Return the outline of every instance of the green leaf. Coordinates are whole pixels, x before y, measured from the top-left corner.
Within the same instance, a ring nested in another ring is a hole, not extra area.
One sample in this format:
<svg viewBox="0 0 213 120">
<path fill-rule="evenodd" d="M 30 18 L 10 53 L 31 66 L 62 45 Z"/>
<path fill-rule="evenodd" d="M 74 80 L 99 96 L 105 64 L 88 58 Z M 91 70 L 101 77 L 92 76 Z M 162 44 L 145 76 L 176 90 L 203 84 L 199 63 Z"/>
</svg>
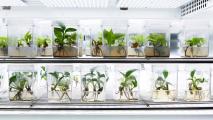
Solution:
<svg viewBox="0 0 213 120">
<path fill-rule="evenodd" d="M 17 78 L 17 77 L 18 76 L 14 75 L 13 76 L 9 78 L 9 85 L 12 83 L 16 82 Z"/>
<path fill-rule="evenodd" d="M 168 76 L 169 72 L 166 70 L 164 70 L 163 73 L 164 78 L 166 79 Z"/>
<path fill-rule="evenodd" d="M 57 38 L 59 39 L 63 39 L 63 30 L 60 28 L 55 27 L 54 29 L 54 33 Z"/>
<path fill-rule="evenodd" d="M 52 73 L 48 73 L 57 79 L 59 79 L 59 73 L 57 72 L 50 72 Z"/>
<path fill-rule="evenodd" d="M 133 70 L 128 70 L 125 75 L 126 78 L 130 76 L 131 74 L 137 70 L 138 69 L 131 69 Z"/>
<path fill-rule="evenodd" d="M 195 74 L 196 70 L 192 70 L 190 74 L 191 78 L 193 78 Z"/>
<path fill-rule="evenodd" d="M 74 32 L 78 30 L 74 28 L 67 28 L 65 31 L 65 33 L 70 32 Z"/>
</svg>

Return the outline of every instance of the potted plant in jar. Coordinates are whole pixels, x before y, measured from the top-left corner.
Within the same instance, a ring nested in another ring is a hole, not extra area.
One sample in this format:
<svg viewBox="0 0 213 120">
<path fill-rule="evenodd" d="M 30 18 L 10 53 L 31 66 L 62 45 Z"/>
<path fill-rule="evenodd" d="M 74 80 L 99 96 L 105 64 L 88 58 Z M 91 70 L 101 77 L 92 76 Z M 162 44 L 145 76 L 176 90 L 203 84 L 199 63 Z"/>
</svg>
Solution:
<svg viewBox="0 0 213 120">
<path fill-rule="evenodd" d="M 78 43 L 77 38 L 78 40 L 77 30 L 76 28 L 68 27 L 66 27 L 63 23 L 59 22 L 57 27 L 54 27 L 54 33 L 55 37 L 54 42 L 55 43 L 53 47 L 53 56 L 58 57 L 77 57 L 78 55 Z"/>
<path fill-rule="evenodd" d="M 7 56 L 8 48 L 8 38 L 3 36 L 0 36 L 0 56 Z"/>
<path fill-rule="evenodd" d="M 19 56 L 24 57 L 29 56 L 33 56 L 34 51 L 33 50 L 33 44 L 32 35 L 30 31 L 26 32 L 24 36 L 20 39 L 17 40 L 16 47 L 9 47 L 8 53 L 9 51 L 9 56 Z"/>
<path fill-rule="evenodd" d="M 50 48 L 48 48 L 51 42 L 51 39 L 49 37 L 45 37 L 41 36 L 36 39 L 37 48 L 37 52 L 38 56 L 51 56 L 52 54 L 52 52 Z"/>
<path fill-rule="evenodd" d="M 119 88 L 117 94 L 119 94 L 120 97 L 119 98 L 120 101 L 136 101 L 138 100 L 137 91 L 134 89 L 138 87 L 138 83 L 135 75 L 132 74 L 138 69 L 131 69 L 125 72 L 126 73 L 120 72 L 120 73 L 122 76 L 122 78 L 120 78 L 120 83 Z"/>
<path fill-rule="evenodd" d="M 108 80 L 108 76 L 107 78 L 106 74 L 100 72 L 96 70 L 96 67 L 95 67 L 91 69 L 90 68 L 90 72 L 85 74 L 84 75 L 82 79 L 82 96 L 81 98 L 83 102 L 100 102 L 104 101 L 105 97 L 104 94 L 105 96 L 104 92 L 105 88 L 105 84 Z"/>
<path fill-rule="evenodd" d="M 152 46 L 149 46 L 145 47 L 145 56 L 148 57 L 169 57 L 170 53 L 170 47 L 169 49 L 165 34 L 161 33 L 151 33 L 148 37 L 147 39 L 149 43 Z"/>
<path fill-rule="evenodd" d="M 165 102 L 174 101 L 175 99 L 175 91 L 170 88 L 172 85 L 171 83 L 167 81 L 167 79 L 169 75 L 169 71 L 165 70 L 163 70 L 161 75 L 157 77 L 157 79 L 155 81 L 155 91 L 154 89 L 152 99 L 155 101 Z"/>
<path fill-rule="evenodd" d="M 144 35 L 143 35 L 138 34 L 134 35 L 130 37 L 131 41 L 131 46 L 128 50 L 128 56 L 134 56 L 139 57 L 144 56 L 144 54 L 143 47 L 146 41 L 145 37 L 144 36 Z"/>
<path fill-rule="evenodd" d="M 99 33 L 99 34 L 98 38 L 92 40 L 92 53 L 91 51 L 92 56 L 100 56 L 98 57 L 103 56 L 102 45 L 103 45 L 102 40 L 102 33 Z"/>
<path fill-rule="evenodd" d="M 105 44 L 106 45 L 102 46 L 103 54 L 104 57 L 125 57 L 127 53 L 126 51 L 125 40 L 125 34 L 121 33 L 114 33 L 112 29 L 107 30 L 106 28 L 103 32 L 103 36 Z"/>
<path fill-rule="evenodd" d="M 51 102 L 71 102 L 72 98 L 71 95 L 72 91 L 71 84 L 72 86 L 71 73 L 66 71 L 64 72 L 59 72 L 55 71 L 50 73 L 49 73 L 51 77 L 51 82 L 48 86 L 48 101 Z"/>
<path fill-rule="evenodd" d="M 208 98 L 208 91 L 206 90 L 202 90 L 204 89 L 200 86 L 204 83 L 208 81 L 204 78 L 204 77 L 196 75 L 196 71 L 197 72 L 195 69 L 190 72 L 190 77 L 188 79 L 188 90 L 186 92 L 186 98 L 184 98 L 188 101 L 200 101 L 207 100 Z"/>
<path fill-rule="evenodd" d="M 34 99 L 33 90 L 32 85 L 33 87 L 34 81 L 35 80 L 33 80 L 36 75 L 36 72 L 13 72 L 9 79 L 9 95 L 10 101 L 32 101 Z"/>
<path fill-rule="evenodd" d="M 202 46 L 206 43 L 206 39 L 201 37 L 192 37 L 192 38 L 185 41 L 185 43 L 186 47 L 182 48 L 184 49 L 184 53 L 185 57 L 204 57 L 208 56 L 208 47 L 206 47 Z"/>
</svg>

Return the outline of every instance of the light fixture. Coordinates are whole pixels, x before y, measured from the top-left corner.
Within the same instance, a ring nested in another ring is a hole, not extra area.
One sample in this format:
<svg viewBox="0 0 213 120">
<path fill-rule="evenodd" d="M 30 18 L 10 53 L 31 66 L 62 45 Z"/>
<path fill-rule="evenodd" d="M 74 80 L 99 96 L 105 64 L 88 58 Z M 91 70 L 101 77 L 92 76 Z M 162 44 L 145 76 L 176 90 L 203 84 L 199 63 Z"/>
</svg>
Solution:
<svg viewBox="0 0 213 120">
<path fill-rule="evenodd" d="M 64 7 L 79 8 L 107 8 L 108 6 L 109 0 L 40 0 L 45 6 L 50 7 Z"/>
<path fill-rule="evenodd" d="M 0 0 L 0 6 L 26 6 L 26 2 L 25 4 L 22 0 Z"/>
<path fill-rule="evenodd" d="M 177 8 L 186 3 L 192 0 L 119 0 L 116 6 L 120 8 L 122 7 L 135 8 Z"/>
</svg>

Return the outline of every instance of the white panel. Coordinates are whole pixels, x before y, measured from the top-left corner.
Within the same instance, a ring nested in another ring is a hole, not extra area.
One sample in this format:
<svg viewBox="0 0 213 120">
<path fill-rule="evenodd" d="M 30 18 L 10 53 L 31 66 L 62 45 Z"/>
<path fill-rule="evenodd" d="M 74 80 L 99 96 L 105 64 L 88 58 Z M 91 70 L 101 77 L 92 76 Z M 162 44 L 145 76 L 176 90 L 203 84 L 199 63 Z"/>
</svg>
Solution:
<svg viewBox="0 0 213 120">
<path fill-rule="evenodd" d="M 45 6 L 50 7 L 64 7 L 79 8 L 104 8 L 108 7 L 109 0 L 40 0 Z"/>
<path fill-rule="evenodd" d="M 136 8 L 177 8 L 186 3 L 192 0 L 119 0 L 117 4 L 117 7 L 121 7 Z"/>
<path fill-rule="evenodd" d="M 26 4 L 21 0 L 0 0 L 0 6 L 26 6 Z"/>
</svg>

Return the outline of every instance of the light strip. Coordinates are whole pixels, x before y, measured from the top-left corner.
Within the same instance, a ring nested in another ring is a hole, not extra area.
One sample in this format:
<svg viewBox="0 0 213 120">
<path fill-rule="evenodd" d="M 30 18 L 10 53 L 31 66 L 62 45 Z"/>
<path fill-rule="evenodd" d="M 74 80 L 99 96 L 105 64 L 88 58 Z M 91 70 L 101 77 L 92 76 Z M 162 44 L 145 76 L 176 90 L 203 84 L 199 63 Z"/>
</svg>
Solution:
<svg viewBox="0 0 213 120">
<path fill-rule="evenodd" d="M 48 7 L 65 7 L 80 8 L 107 8 L 109 3 L 109 0 L 40 0 L 41 3 Z"/>
<path fill-rule="evenodd" d="M 192 0 L 119 0 L 116 6 L 119 7 L 137 8 L 177 8 L 184 4 L 185 4 L 190 1 Z"/>
<path fill-rule="evenodd" d="M 0 6 L 26 6 L 26 4 L 21 0 L 0 0 Z"/>
</svg>

